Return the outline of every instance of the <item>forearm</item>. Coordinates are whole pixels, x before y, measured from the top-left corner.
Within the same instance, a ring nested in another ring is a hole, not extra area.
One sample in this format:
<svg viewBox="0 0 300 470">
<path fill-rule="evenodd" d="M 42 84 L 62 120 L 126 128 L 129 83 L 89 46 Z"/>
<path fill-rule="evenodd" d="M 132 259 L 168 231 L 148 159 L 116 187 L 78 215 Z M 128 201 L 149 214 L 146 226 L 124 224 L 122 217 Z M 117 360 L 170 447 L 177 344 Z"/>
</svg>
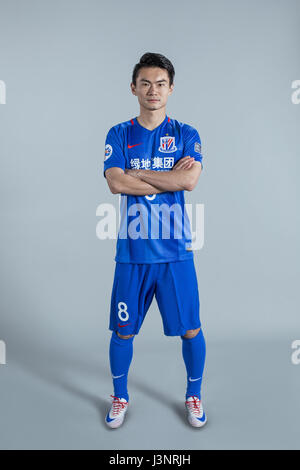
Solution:
<svg viewBox="0 0 300 470">
<path fill-rule="evenodd" d="M 128 175 L 124 173 L 119 176 L 117 180 L 114 184 L 114 193 L 121 193 L 131 195 L 149 195 L 156 194 L 164 192 L 164 191 L 138 178 Z"/>
<path fill-rule="evenodd" d="M 137 179 L 149 184 L 163 191 L 173 191 L 189 190 L 190 178 L 189 171 L 184 169 L 173 171 L 138 170 L 137 175 Z"/>
</svg>

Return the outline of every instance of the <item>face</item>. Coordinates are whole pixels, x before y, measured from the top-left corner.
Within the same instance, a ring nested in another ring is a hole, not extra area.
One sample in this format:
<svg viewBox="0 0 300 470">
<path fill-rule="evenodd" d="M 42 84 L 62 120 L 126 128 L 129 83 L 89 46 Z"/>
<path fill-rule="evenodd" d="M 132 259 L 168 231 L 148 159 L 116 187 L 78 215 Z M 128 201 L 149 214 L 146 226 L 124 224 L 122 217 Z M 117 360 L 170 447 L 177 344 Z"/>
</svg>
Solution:
<svg viewBox="0 0 300 470">
<path fill-rule="evenodd" d="M 168 72 L 164 69 L 156 67 L 142 67 L 139 71 L 136 81 L 136 87 L 131 82 L 131 89 L 133 94 L 137 96 L 140 106 L 150 110 L 157 110 L 166 106 L 169 95 L 173 92 L 174 84 L 170 86 Z"/>
</svg>

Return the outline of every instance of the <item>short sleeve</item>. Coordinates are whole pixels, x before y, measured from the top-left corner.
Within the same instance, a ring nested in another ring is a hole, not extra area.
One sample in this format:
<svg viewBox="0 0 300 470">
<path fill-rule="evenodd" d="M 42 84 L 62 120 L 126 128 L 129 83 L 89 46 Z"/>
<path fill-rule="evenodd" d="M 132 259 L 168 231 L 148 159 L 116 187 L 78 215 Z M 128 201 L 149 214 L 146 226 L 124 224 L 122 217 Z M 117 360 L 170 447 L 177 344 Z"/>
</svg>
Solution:
<svg viewBox="0 0 300 470">
<path fill-rule="evenodd" d="M 125 158 L 121 143 L 120 138 L 115 127 L 113 127 L 108 131 L 105 143 L 105 148 L 104 163 L 103 174 L 105 178 L 105 171 L 109 168 L 113 167 L 117 167 L 125 169 Z"/>
<path fill-rule="evenodd" d="M 201 140 L 199 134 L 197 130 L 191 127 L 189 127 L 184 136 L 184 151 L 183 156 L 189 156 L 194 157 L 195 161 L 199 161 L 201 164 L 203 170 L 203 165 L 202 158 L 203 160 L 202 151 Z"/>
</svg>

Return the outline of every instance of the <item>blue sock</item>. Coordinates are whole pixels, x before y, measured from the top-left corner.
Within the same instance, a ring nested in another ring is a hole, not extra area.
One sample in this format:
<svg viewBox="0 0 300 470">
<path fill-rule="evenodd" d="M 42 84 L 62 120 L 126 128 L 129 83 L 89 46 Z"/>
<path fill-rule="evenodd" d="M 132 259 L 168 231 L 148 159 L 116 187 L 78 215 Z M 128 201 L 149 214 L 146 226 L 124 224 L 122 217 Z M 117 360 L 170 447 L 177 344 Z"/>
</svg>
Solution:
<svg viewBox="0 0 300 470">
<path fill-rule="evenodd" d="M 112 333 L 109 350 L 110 365 L 111 371 L 113 378 L 114 392 L 114 396 L 121 398 L 125 398 L 129 402 L 129 397 L 127 389 L 127 377 L 133 354 L 133 342 L 134 336 L 130 338 L 126 339 L 120 338 L 115 331 Z"/>
<path fill-rule="evenodd" d="M 181 335 L 182 341 L 182 353 L 186 368 L 187 372 L 187 382 L 186 399 L 190 396 L 197 396 L 201 401 L 201 390 L 202 376 L 204 368 L 205 359 L 206 353 L 206 346 L 204 336 L 201 328 L 199 332 L 195 337 L 191 338 L 185 338 Z"/>
</svg>

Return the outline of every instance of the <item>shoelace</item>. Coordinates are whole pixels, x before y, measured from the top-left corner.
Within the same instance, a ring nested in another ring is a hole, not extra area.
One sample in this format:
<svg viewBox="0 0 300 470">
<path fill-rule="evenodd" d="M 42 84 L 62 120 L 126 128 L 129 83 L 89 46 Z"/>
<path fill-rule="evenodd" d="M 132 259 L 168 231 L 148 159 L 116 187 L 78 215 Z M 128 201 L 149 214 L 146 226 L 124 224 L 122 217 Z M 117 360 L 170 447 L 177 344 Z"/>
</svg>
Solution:
<svg viewBox="0 0 300 470">
<path fill-rule="evenodd" d="M 115 415 L 119 414 L 119 413 L 128 403 L 127 401 L 125 402 L 120 401 L 120 398 L 112 395 L 110 395 L 114 400 L 113 399 L 112 410 L 112 414 Z"/>
<path fill-rule="evenodd" d="M 200 414 L 201 411 L 200 407 L 201 401 L 198 397 L 192 396 L 193 400 L 194 401 L 186 401 L 186 403 L 191 411 L 195 413 Z"/>
</svg>

